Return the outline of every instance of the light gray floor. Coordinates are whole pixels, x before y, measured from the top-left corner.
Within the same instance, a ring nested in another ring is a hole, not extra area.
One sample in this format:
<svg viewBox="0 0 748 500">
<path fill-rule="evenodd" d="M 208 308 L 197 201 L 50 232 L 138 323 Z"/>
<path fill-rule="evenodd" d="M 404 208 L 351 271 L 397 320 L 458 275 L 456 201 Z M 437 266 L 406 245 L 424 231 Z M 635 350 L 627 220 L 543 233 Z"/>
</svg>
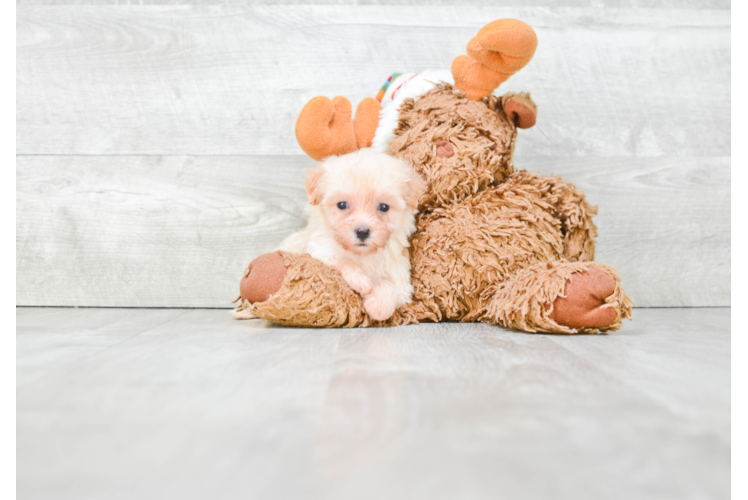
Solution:
<svg viewBox="0 0 748 500">
<path fill-rule="evenodd" d="M 429 324 L 393 329 L 313 330 L 275 328 L 260 321 L 236 322 L 223 310 L 18 308 L 17 313 L 17 483 L 19 498 L 89 499 L 116 498 L 341 498 L 471 498 L 717 499 L 730 497 L 730 309 L 636 309 L 634 320 L 615 334 L 595 336 L 530 335 L 478 324 Z"/>
</svg>

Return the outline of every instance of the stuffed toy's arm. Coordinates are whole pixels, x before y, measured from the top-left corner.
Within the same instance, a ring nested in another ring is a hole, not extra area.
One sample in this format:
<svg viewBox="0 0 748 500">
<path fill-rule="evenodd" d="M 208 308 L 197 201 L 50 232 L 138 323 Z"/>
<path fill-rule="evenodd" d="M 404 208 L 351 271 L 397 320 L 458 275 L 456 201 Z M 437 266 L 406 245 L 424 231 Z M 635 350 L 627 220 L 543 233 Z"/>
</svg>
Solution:
<svg viewBox="0 0 748 500">
<path fill-rule="evenodd" d="M 592 219 L 598 212 L 598 206 L 592 206 L 586 201 L 584 193 L 578 189 L 573 184 L 558 177 L 543 177 L 548 184 L 545 199 L 554 206 L 555 214 L 561 222 L 563 231 L 564 253 L 567 259 L 571 261 L 593 261 L 595 254 L 595 238 L 597 234 L 597 228 Z"/>
<path fill-rule="evenodd" d="M 560 222 L 563 239 L 563 256 L 570 261 L 594 261 L 595 249 L 595 238 L 597 234 L 597 228 L 592 219 L 597 213 L 597 207 L 589 204 L 585 198 L 585 194 L 573 184 L 557 176 L 545 176 L 523 170 L 514 172 L 507 182 L 516 188 L 521 188 L 525 186 L 538 195 L 547 207 L 548 212 Z"/>
</svg>

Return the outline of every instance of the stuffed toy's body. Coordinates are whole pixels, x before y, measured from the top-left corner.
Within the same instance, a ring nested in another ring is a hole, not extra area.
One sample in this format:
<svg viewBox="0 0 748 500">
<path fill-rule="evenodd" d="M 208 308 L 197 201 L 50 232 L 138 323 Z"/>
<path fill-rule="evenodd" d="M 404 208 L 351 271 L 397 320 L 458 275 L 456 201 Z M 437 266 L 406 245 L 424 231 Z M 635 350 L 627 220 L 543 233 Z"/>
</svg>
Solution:
<svg viewBox="0 0 748 500">
<path fill-rule="evenodd" d="M 612 267 L 594 262 L 596 228 L 591 218 L 598 212 L 572 184 L 557 177 L 548 177 L 514 169 L 512 157 L 518 129 L 534 126 L 537 109 L 527 93 L 492 96 L 492 90 L 531 60 L 537 43 L 534 31 L 521 21 L 506 19 L 487 24 L 468 45 L 469 56 L 456 57 L 451 70 L 392 75 L 375 100 L 369 97 L 360 103 L 353 121 L 348 99 L 317 97 L 307 104 L 297 120 L 296 135 L 303 150 L 316 160 L 369 147 L 412 162 L 429 187 L 419 201 L 416 230 L 409 244 L 414 297 L 385 322 L 372 321 L 365 313 L 360 296 L 351 290 L 335 270 L 308 256 L 279 251 L 258 257 L 249 266 L 240 285 L 241 301 L 232 315 L 238 318 L 259 317 L 286 325 L 336 327 L 401 325 L 426 321 L 480 321 L 531 332 L 586 333 L 618 330 L 624 317 L 631 318 L 631 302 L 621 287 L 619 274 Z"/>
</svg>

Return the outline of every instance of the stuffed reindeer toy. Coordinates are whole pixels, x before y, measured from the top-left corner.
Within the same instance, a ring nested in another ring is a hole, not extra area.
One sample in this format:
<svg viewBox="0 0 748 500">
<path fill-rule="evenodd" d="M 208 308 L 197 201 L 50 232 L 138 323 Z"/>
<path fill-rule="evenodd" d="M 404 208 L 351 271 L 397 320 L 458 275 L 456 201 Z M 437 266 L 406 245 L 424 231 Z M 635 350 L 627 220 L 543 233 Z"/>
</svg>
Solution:
<svg viewBox="0 0 748 500">
<path fill-rule="evenodd" d="M 417 74 L 393 74 L 376 98 L 366 98 L 359 104 L 352 120 L 352 104 L 344 97 L 315 97 L 302 110 L 295 126 L 300 147 L 315 160 L 345 155 L 367 147 L 410 162 L 426 182 L 426 189 L 418 200 L 415 230 L 406 249 L 411 265 L 412 298 L 385 321 L 374 320 L 366 313 L 361 296 L 346 284 L 339 272 L 307 254 L 280 251 L 258 256 L 248 267 L 240 284 L 240 303 L 232 313 L 237 318 L 255 317 L 286 325 L 324 327 L 384 326 L 440 321 L 483 322 L 530 332 L 592 333 L 618 330 L 631 313 L 632 302 L 621 287 L 619 274 L 613 267 L 594 262 L 596 227 L 591 218 L 598 212 L 574 185 L 559 178 L 514 169 L 512 157 L 518 131 L 536 124 L 537 108 L 527 92 L 493 95 L 498 86 L 530 61 L 538 44 L 533 28 L 515 19 L 501 19 L 485 25 L 467 45 L 467 54 L 453 60 L 451 71 L 427 71 Z"/>
</svg>

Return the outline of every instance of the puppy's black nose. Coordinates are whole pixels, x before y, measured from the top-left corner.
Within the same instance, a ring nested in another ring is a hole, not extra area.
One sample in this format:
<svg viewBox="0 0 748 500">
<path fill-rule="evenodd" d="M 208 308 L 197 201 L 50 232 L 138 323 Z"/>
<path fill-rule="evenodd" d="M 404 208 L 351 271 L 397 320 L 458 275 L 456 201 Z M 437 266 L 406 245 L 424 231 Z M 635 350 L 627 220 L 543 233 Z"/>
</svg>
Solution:
<svg viewBox="0 0 748 500">
<path fill-rule="evenodd" d="M 362 241 L 366 240 L 369 237 L 370 233 L 370 229 L 367 227 L 364 226 L 356 228 L 355 232 L 358 239 Z"/>
</svg>

